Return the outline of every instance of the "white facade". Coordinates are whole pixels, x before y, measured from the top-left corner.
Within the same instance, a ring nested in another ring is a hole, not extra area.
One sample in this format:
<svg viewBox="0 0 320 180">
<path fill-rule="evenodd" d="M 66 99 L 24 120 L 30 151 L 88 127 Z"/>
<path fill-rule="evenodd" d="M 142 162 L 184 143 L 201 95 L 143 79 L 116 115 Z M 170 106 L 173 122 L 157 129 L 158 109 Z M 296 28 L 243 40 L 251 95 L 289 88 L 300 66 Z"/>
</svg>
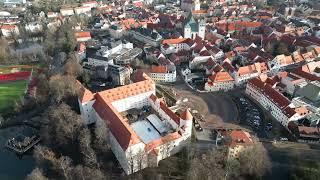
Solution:
<svg viewBox="0 0 320 180">
<path fill-rule="evenodd" d="M 233 72 L 235 73 L 232 73 L 233 78 L 235 79 L 235 83 L 237 86 L 241 86 L 245 84 L 246 82 L 247 84 L 247 81 L 251 79 L 259 76 L 261 74 L 257 72 L 255 73 L 250 73 L 242 75 L 237 74 L 239 73 Z"/>
<path fill-rule="evenodd" d="M 184 43 L 179 43 L 175 44 L 168 44 L 169 47 L 167 48 L 166 49 L 162 43 L 161 47 L 161 51 L 162 53 L 167 55 L 168 54 L 176 53 L 183 50 L 189 51 L 190 50 L 190 46 L 188 44 Z"/>
<path fill-rule="evenodd" d="M 293 116 L 289 117 L 286 115 L 284 111 L 285 107 L 278 107 L 276 103 L 270 98 L 268 97 L 263 93 L 262 93 L 255 87 L 250 83 L 248 83 L 246 89 L 246 94 L 250 95 L 253 98 L 261 104 L 265 109 L 271 113 L 271 115 L 285 127 L 287 127 L 290 121 L 295 121 L 301 118 L 303 118 L 297 113 L 296 112 Z"/>
<path fill-rule="evenodd" d="M 74 10 L 72 9 L 60 9 L 60 12 L 62 16 L 70 16 L 74 15 Z"/>
<path fill-rule="evenodd" d="M 85 120 L 85 124 L 91 124 L 95 122 L 96 122 L 96 114 L 93 108 L 92 107 L 93 103 L 95 102 L 94 100 L 87 102 L 82 103 L 79 99 L 78 102 L 80 104 L 81 104 L 80 108 L 80 112 L 83 120 L 84 119 Z"/>
<path fill-rule="evenodd" d="M 74 8 L 74 12 L 79 15 L 80 14 L 90 13 L 91 11 L 91 7 L 89 6 L 84 6 L 80 7 Z"/>
<path fill-rule="evenodd" d="M 155 81 L 158 82 L 175 82 L 176 80 L 176 71 L 171 71 L 173 72 L 161 73 L 150 73 L 151 78 Z"/>
<path fill-rule="evenodd" d="M 19 35 L 19 30 L 17 26 L 13 25 L 2 25 L 4 26 L 0 26 L 2 35 L 5 37 L 11 37 L 13 35 Z"/>
<path fill-rule="evenodd" d="M 137 96 L 131 96 L 127 98 L 112 102 L 112 105 L 120 112 L 126 111 L 130 109 L 136 108 L 140 109 L 144 106 L 148 105 L 148 97 L 152 94 L 154 94 L 154 92 L 152 89 L 151 91 L 136 95 Z"/>
<path fill-rule="evenodd" d="M 34 33 L 39 32 L 41 32 L 43 29 L 42 25 L 39 23 L 32 23 L 25 25 L 25 29 L 30 32 Z"/>
<path fill-rule="evenodd" d="M 222 82 L 215 82 L 213 83 L 209 82 L 205 83 L 205 90 L 208 91 L 228 91 L 234 88 L 235 83 L 233 82 L 235 81 L 226 81 Z"/>
</svg>

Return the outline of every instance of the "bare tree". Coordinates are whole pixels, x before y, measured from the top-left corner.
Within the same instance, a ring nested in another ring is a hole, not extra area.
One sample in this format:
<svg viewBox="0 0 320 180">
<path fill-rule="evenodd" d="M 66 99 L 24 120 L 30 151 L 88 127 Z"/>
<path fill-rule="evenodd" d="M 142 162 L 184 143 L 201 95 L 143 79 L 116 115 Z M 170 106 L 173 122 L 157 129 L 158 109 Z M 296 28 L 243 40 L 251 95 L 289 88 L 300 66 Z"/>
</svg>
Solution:
<svg viewBox="0 0 320 180">
<path fill-rule="evenodd" d="M 270 170 L 271 166 L 271 163 L 266 150 L 262 145 L 263 144 L 255 144 L 254 146 L 250 147 L 239 153 L 239 157 L 238 159 L 240 163 L 241 170 L 241 174 L 246 175 L 248 175 L 258 177 L 262 177 L 266 172 Z"/>
<path fill-rule="evenodd" d="M 44 176 L 42 172 L 39 168 L 35 168 L 26 178 L 26 180 L 48 180 L 48 178 Z"/>
<path fill-rule="evenodd" d="M 221 150 L 218 150 L 214 149 L 205 154 L 202 155 L 201 158 L 196 158 L 192 160 L 191 161 L 190 168 L 188 172 L 187 178 L 191 180 L 200 180 L 215 179 L 220 180 L 218 179 L 223 179 L 225 175 L 224 166 L 226 160 L 226 156 L 225 151 Z"/>
<path fill-rule="evenodd" d="M 94 145 L 97 152 L 100 153 L 106 152 L 110 148 L 109 145 L 109 140 L 108 142 L 109 134 L 109 130 L 107 126 L 106 122 L 99 120 L 98 119 L 95 125 L 95 129 L 94 134 L 95 135 L 94 140 Z"/>
<path fill-rule="evenodd" d="M 81 75 L 83 72 L 82 66 L 79 63 L 79 61 L 75 54 L 71 54 L 69 58 L 64 66 L 64 70 L 65 74 L 69 75 L 70 76 L 76 77 Z"/>
<path fill-rule="evenodd" d="M 110 176 L 106 176 L 100 169 L 96 168 L 91 168 L 80 165 L 79 165 L 75 167 L 72 172 L 72 179 L 75 180 L 93 180 L 91 179 L 100 180 L 106 180 L 111 179 Z"/>
<path fill-rule="evenodd" d="M 83 163 L 84 164 L 89 167 L 96 167 L 98 166 L 96 154 L 94 150 L 92 149 L 91 144 L 91 138 L 89 130 L 87 128 L 83 128 L 80 132 L 79 137 L 79 143 L 80 151 L 82 155 Z"/>
<path fill-rule="evenodd" d="M 77 93 L 78 88 L 77 90 L 76 80 L 74 77 L 70 76 L 69 76 L 56 75 L 51 77 L 49 83 L 50 91 L 50 95 L 52 95 L 53 101 L 56 102 L 61 102 L 63 99 L 68 97 L 69 96 L 75 96 Z"/>
<path fill-rule="evenodd" d="M 50 107 L 48 111 L 48 124 L 41 129 L 41 134 L 44 138 L 46 142 L 54 148 L 62 148 L 67 151 L 72 151 L 72 148 L 78 149 L 77 144 L 78 137 L 81 129 L 84 127 L 84 123 L 80 115 L 76 114 L 68 105 L 64 104 L 59 105 Z"/>
</svg>

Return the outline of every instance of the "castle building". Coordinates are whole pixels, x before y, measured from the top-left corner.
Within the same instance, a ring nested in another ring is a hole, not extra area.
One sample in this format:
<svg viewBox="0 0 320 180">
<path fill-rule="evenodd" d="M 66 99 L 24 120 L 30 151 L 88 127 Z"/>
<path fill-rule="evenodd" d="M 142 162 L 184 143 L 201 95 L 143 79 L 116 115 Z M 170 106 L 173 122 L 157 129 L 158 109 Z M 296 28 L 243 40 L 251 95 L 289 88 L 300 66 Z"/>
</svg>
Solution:
<svg viewBox="0 0 320 180">
<path fill-rule="evenodd" d="M 164 159 L 177 153 L 190 142 L 191 138 L 193 117 L 188 109 L 178 115 L 168 108 L 164 102 L 156 97 L 155 92 L 155 83 L 151 78 L 142 72 L 138 71 L 131 76 L 132 84 L 119 87 L 95 93 L 91 92 L 79 83 L 80 88 L 79 97 L 79 103 L 81 114 L 87 124 L 94 123 L 100 121 L 107 123 L 109 130 L 109 141 L 111 149 L 126 174 L 131 174 L 145 168 L 158 166 L 159 161 Z M 136 112 L 139 114 L 135 117 L 132 111 Z"/>
</svg>

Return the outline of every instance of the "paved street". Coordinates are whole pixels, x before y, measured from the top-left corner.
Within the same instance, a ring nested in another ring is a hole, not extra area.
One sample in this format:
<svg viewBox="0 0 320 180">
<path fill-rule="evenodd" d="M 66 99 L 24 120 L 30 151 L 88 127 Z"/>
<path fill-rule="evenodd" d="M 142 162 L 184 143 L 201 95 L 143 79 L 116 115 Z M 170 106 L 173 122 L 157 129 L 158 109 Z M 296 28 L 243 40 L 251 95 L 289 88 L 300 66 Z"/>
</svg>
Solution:
<svg viewBox="0 0 320 180">
<path fill-rule="evenodd" d="M 238 121 L 238 113 L 236 104 L 232 100 L 231 96 L 226 93 L 203 93 L 193 90 L 185 84 L 185 82 L 179 77 L 178 81 L 173 85 L 165 85 L 165 86 L 173 89 L 177 94 L 178 100 L 182 100 L 186 98 L 189 100 L 186 102 L 181 102 L 180 106 L 190 107 L 191 109 L 195 109 L 199 111 L 199 113 L 205 117 L 205 122 L 199 122 L 203 128 L 213 128 L 222 127 L 235 128 L 239 128 Z"/>
</svg>

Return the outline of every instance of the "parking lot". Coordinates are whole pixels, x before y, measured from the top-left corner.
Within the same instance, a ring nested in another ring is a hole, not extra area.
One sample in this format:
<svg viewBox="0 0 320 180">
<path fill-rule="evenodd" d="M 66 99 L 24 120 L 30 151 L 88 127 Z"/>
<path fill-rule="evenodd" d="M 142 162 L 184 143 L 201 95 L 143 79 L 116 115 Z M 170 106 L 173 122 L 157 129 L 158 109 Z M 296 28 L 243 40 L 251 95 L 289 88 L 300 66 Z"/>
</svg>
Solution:
<svg viewBox="0 0 320 180">
<path fill-rule="evenodd" d="M 235 104 L 236 102 L 239 112 L 239 122 L 241 126 L 247 126 L 251 128 L 257 135 L 260 138 L 269 138 L 269 135 L 273 127 L 273 125 L 271 122 L 267 122 L 265 121 L 265 117 L 262 109 L 255 104 L 249 99 L 244 96 L 233 97 Z"/>
</svg>

